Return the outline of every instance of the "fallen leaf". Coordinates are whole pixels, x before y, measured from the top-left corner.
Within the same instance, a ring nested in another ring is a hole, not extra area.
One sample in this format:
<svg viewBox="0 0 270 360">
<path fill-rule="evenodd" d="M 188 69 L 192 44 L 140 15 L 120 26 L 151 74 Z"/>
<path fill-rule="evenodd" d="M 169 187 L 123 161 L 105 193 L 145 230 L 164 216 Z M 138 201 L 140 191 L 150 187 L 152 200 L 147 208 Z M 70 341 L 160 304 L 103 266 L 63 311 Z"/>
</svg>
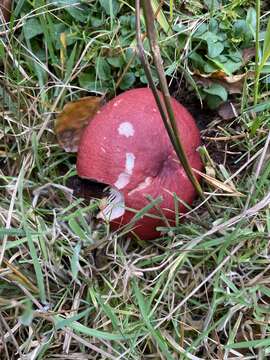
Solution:
<svg viewBox="0 0 270 360">
<path fill-rule="evenodd" d="M 225 87 L 230 94 L 233 94 L 242 93 L 243 86 L 246 78 L 248 77 L 249 78 L 254 76 L 254 72 L 250 71 L 246 73 L 236 75 L 228 76 L 222 71 L 217 71 L 210 74 L 202 74 L 197 71 L 195 72 L 194 73 L 194 79 L 195 81 L 203 86 L 208 87 L 212 85 L 213 83 L 217 83 Z"/>
<path fill-rule="evenodd" d="M 246 65 L 249 61 L 250 60 L 254 57 L 255 57 L 256 51 L 257 50 L 253 47 L 251 48 L 247 48 L 243 49 L 242 56 L 243 60 L 243 64 Z"/>
<path fill-rule="evenodd" d="M 218 111 L 219 116 L 223 119 L 226 120 L 228 120 L 236 118 L 238 115 L 238 110 L 239 106 L 236 105 L 238 104 L 233 104 L 232 102 L 228 101 L 219 106 Z"/>
<path fill-rule="evenodd" d="M 203 173 L 196 169 L 193 169 L 193 171 L 201 176 L 208 184 L 212 186 L 216 189 L 222 190 L 222 191 L 226 192 L 228 196 L 245 196 L 245 195 L 228 185 L 208 175 Z"/>
<path fill-rule="evenodd" d="M 55 131 L 58 141 L 59 145 L 67 152 L 77 152 L 80 139 L 82 133 L 84 129 L 102 106 L 103 97 L 88 96 L 90 97 L 85 97 L 78 100 L 67 103 L 64 107 L 62 112 L 57 115 L 55 126 Z"/>
<path fill-rule="evenodd" d="M 11 12 L 11 8 L 12 0 L 2 0 L 0 3 L 0 22 L 1 24 L 1 20 L 2 16 L 4 20 L 6 22 L 8 22 L 10 17 Z"/>
</svg>

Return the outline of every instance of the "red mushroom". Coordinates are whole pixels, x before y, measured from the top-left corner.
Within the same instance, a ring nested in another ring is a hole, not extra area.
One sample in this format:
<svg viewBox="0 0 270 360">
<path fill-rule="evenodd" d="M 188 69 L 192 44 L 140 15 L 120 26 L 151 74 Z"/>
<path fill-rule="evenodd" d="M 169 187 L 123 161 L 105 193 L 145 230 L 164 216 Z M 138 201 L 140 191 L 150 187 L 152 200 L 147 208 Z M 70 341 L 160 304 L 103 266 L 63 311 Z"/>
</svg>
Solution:
<svg viewBox="0 0 270 360">
<path fill-rule="evenodd" d="M 98 217 L 110 221 L 116 222 L 121 225 L 129 223 L 135 214 L 128 209 L 140 210 L 149 203 L 148 194 L 152 199 L 162 195 L 162 201 L 159 207 L 172 225 L 175 220 L 175 208 L 174 193 L 184 202 L 191 204 L 196 195 L 195 191 L 177 157 L 168 137 L 154 98 L 150 89 L 146 88 L 142 88 L 127 91 L 116 97 L 105 105 L 95 116 L 85 130 L 80 142 L 77 160 L 77 170 L 80 177 L 97 181 L 110 186 L 110 193 L 106 207 L 99 213 Z M 182 105 L 172 98 L 172 103 L 182 143 L 192 167 L 201 170 L 202 164 L 197 149 L 200 143 L 200 135 L 193 118 Z M 165 225 L 161 218 L 146 215 L 137 221 L 133 231 L 143 239 L 152 239 L 159 235 L 155 227 Z M 153 208 L 148 213 L 160 216 L 160 212 Z M 188 209 L 181 203 L 179 207 L 180 212 L 184 212 Z"/>
</svg>

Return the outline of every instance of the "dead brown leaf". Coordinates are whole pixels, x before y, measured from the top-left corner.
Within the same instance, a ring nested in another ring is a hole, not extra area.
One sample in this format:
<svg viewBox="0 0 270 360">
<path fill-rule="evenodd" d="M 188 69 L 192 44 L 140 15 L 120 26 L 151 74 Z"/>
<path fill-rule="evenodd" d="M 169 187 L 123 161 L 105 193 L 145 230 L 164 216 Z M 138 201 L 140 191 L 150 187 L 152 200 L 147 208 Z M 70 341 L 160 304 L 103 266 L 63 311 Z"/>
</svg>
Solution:
<svg viewBox="0 0 270 360">
<path fill-rule="evenodd" d="M 0 3 L 0 11 L 1 9 L 0 16 L 0 23 L 1 21 L 2 15 L 4 20 L 6 22 L 8 22 L 10 18 L 11 10 L 12 0 L 1 0 Z"/>
<path fill-rule="evenodd" d="M 226 120 L 228 120 L 236 118 L 238 115 L 239 106 L 229 101 L 227 101 L 219 106 L 218 111 L 219 116 L 223 119 Z"/>
<path fill-rule="evenodd" d="M 55 126 L 55 131 L 58 141 L 59 145 L 67 152 L 77 152 L 80 139 L 82 133 L 84 129 L 102 106 L 103 97 L 88 96 L 90 97 L 85 97 L 78 100 L 67 103 L 64 107 L 62 112 L 57 115 Z"/>
<path fill-rule="evenodd" d="M 243 65 L 246 65 L 249 61 L 250 60 L 254 57 L 255 57 L 256 51 L 257 50 L 253 47 L 251 48 L 247 48 L 243 49 L 242 55 L 243 61 Z"/>
<path fill-rule="evenodd" d="M 210 74 L 202 74 L 197 70 L 193 72 L 194 76 L 194 79 L 197 83 L 202 85 L 203 86 L 208 87 L 212 85 L 213 83 L 217 83 L 225 87 L 229 93 L 230 94 L 237 94 L 242 93 L 244 83 L 245 83 L 246 78 L 250 78 L 254 77 L 254 71 L 249 71 L 245 73 L 229 76 L 224 72 L 219 70 L 214 72 Z"/>
</svg>

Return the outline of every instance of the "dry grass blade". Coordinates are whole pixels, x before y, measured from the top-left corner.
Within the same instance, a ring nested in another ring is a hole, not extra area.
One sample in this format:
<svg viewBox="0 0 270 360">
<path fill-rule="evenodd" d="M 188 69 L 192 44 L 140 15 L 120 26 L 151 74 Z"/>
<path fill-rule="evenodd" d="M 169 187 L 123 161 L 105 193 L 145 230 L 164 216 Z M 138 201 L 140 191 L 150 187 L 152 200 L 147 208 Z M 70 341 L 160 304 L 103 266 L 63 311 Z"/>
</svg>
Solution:
<svg viewBox="0 0 270 360">
<path fill-rule="evenodd" d="M 222 182 L 213 177 L 203 173 L 196 169 L 193 169 L 194 172 L 199 174 L 207 183 L 216 189 L 222 190 L 222 191 L 226 192 L 228 196 L 246 196 L 234 188 L 233 187 Z"/>
<path fill-rule="evenodd" d="M 14 280 L 19 282 L 23 284 L 22 285 L 26 286 L 30 289 L 35 293 L 38 293 L 39 291 L 37 287 L 25 276 L 18 270 L 15 266 L 5 259 L 3 259 L 4 264 L 12 271 L 12 274 L 8 274 L 7 277 L 14 281 Z"/>
</svg>

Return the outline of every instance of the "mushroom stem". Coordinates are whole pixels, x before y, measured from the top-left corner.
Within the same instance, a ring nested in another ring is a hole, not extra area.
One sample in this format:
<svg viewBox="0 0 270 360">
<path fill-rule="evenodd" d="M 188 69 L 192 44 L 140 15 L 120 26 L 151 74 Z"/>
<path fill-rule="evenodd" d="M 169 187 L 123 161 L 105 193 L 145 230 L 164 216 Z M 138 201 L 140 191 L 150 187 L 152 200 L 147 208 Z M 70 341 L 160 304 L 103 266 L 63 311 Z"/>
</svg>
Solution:
<svg viewBox="0 0 270 360">
<path fill-rule="evenodd" d="M 156 67 L 164 103 L 161 100 L 151 74 L 150 66 L 145 56 L 143 44 L 141 39 L 140 24 L 140 0 L 136 0 L 136 25 L 137 43 L 140 59 L 144 68 L 146 76 L 158 106 L 163 122 L 176 153 L 189 179 L 197 192 L 202 199 L 205 200 L 204 194 L 199 182 L 196 177 L 189 162 L 180 139 L 179 136 L 174 114 L 171 104 L 170 96 L 164 71 L 162 64 L 162 61 L 154 24 L 154 15 L 151 3 L 147 0 L 142 0 L 144 15 L 146 22 L 146 28 L 155 66 Z M 211 215 L 211 216 L 215 217 L 214 212 L 207 202 L 206 204 Z"/>
</svg>

